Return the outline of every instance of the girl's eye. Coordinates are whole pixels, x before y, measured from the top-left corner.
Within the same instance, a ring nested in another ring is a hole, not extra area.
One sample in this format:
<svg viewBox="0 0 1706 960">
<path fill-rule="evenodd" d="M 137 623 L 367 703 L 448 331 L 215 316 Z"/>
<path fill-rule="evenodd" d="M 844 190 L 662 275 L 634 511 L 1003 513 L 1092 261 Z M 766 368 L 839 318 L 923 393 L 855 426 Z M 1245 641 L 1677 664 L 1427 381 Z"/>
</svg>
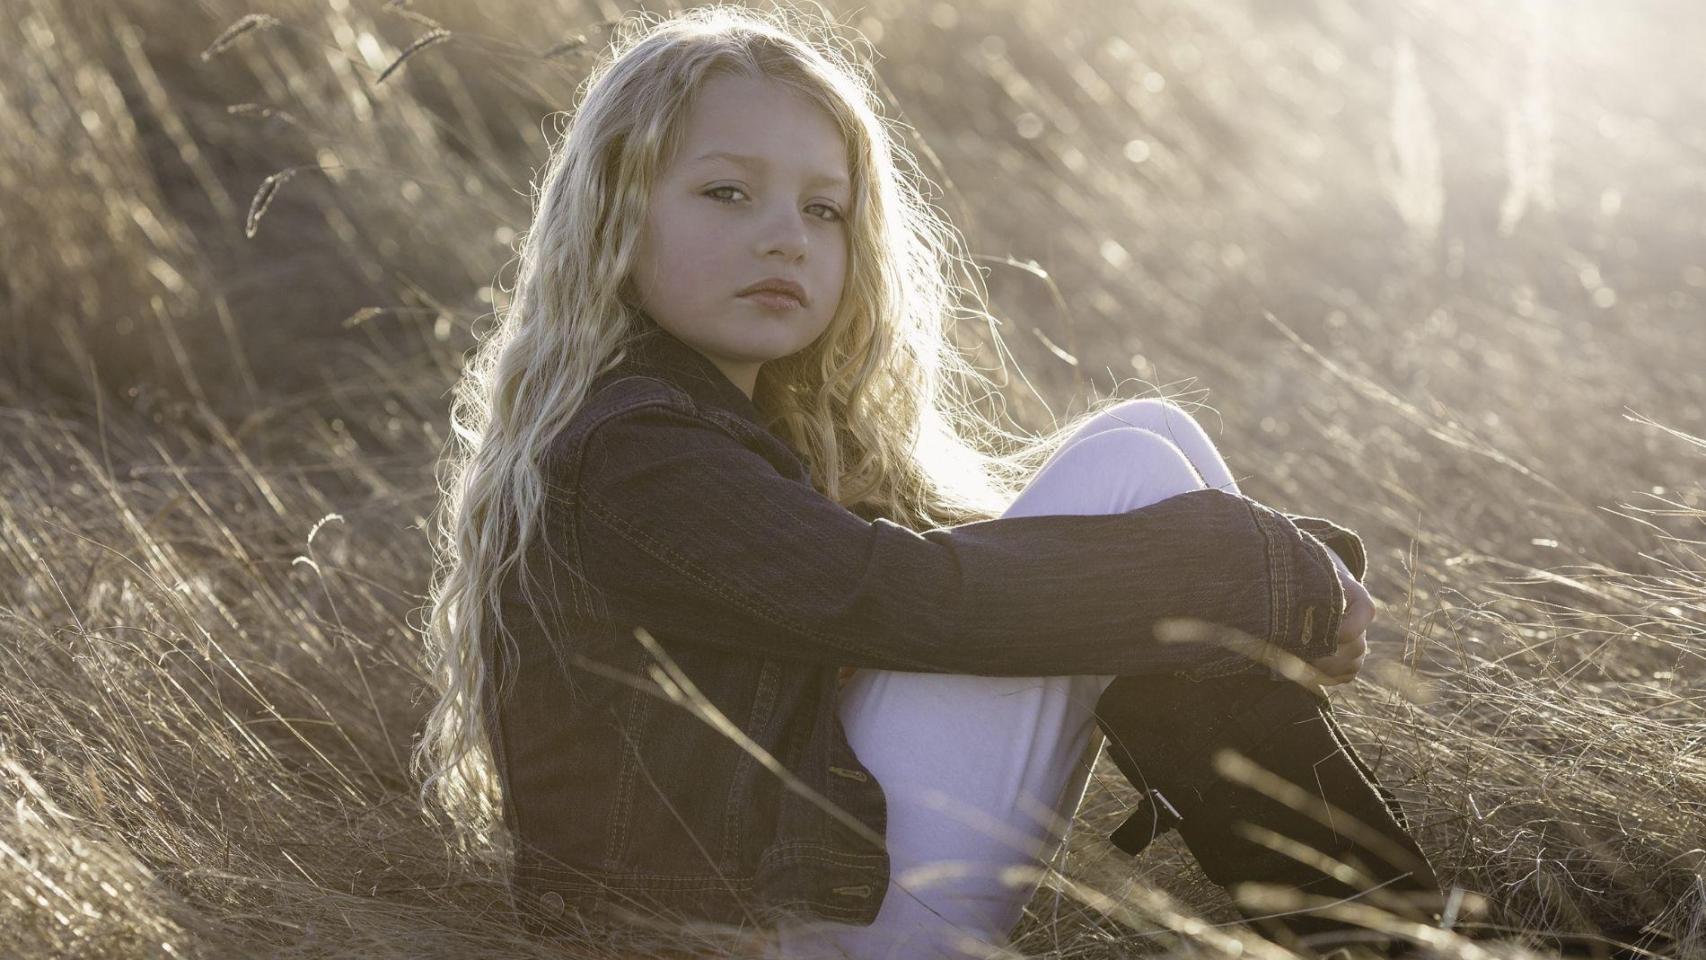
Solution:
<svg viewBox="0 0 1706 960">
<path fill-rule="evenodd" d="M 813 204 L 813 206 L 817 206 L 829 211 L 834 216 L 827 218 L 827 222 L 840 222 L 843 218 L 840 212 L 834 207 L 828 204 Z"/>
<path fill-rule="evenodd" d="M 827 222 L 838 222 L 843 219 L 841 213 L 831 205 L 819 203 L 811 206 L 821 207 L 829 211 L 834 216 L 830 217 L 819 217 Z M 714 187 L 703 191 L 704 195 L 709 196 L 724 191 L 744 192 L 739 188 L 727 185 Z M 720 196 L 711 197 L 721 203 L 734 203 L 734 199 L 726 199 Z"/>
</svg>

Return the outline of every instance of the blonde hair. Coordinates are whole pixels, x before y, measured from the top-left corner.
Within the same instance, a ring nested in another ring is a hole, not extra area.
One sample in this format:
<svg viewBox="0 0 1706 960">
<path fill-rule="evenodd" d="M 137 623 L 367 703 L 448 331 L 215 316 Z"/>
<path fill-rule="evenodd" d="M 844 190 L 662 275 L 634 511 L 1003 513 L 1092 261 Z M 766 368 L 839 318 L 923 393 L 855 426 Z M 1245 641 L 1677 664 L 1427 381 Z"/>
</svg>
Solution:
<svg viewBox="0 0 1706 960">
<path fill-rule="evenodd" d="M 974 407 L 973 387 L 989 397 L 996 388 L 955 350 L 948 338 L 962 295 L 982 303 L 979 278 L 957 232 L 922 195 L 923 178 L 906 149 L 891 138 L 865 67 L 822 19 L 718 5 L 697 7 L 653 23 L 643 12 L 617 24 L 613 42 L 595 65 L 566 134 L 554 144 L 535 195 L 535 215 L 521 246 L 514 295 L 464 370 L 451 404 L 451 437 L 441 464 L 440 500 L 434 513 L 435 569 L 425 630 L 432 677 L 438 695 L 412 759 L 424 803 L 433 797 L 473 846 L 493 851 L 502 807 L 480 699 L 488 668 L 480 639 L 496 632 L 498 588 L 534 534 L 542 496 L 541 451 L 579 409 L 594 378 L 619 362 L 638 313 L 630 284 L 636 242 L 653 183 L 675 148 L 696 89 L 713 72 L 736 71 L 777 81 L 813 100 L 835 119 L 846 142 L 854 196 L 848 213 L 849 253 L 843 297 L 825 333 L 803 351 L 763 364 L 753 402 L 805 458 L 820 492 L 846 506 L 863 505 L 898 524 L 921 529 L 998 516 L 1071 428 L 1038 438 L 1007 432 Z"/>
</svg>

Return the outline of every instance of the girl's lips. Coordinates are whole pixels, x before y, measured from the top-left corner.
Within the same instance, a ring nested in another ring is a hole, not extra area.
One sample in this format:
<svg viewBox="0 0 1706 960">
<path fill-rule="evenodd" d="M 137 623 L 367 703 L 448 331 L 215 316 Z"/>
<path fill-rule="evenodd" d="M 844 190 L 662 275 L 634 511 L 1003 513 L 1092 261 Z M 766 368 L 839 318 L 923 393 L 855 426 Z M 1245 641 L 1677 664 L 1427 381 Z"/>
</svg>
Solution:
<svg viewBox="0 0 1706 960">
<path fill-rule="evenodd" d="M 797 308 L 801 306 L 800 301 L 793 296 L 776 291 L 766 290 L 760 290 L 752 293 L 741 295 L 745 298 L 774 309 L 782 309 Z"/>
</svg>

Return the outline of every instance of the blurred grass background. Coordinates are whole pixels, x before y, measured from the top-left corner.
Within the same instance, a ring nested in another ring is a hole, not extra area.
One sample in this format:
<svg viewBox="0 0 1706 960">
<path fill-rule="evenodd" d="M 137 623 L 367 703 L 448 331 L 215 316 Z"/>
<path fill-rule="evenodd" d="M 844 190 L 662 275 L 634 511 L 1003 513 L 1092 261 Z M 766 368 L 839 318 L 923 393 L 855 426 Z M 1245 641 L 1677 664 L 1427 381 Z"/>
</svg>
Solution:
<svg viewBox="0 0 1706 960">
<path fill-rule="evenodd" d="M 1403 797 L 1444 877 L 1468 891 L 1444 955 L 1580 948 L 1706 957 L 1706 567 L 1699 550 L 1706 511 L 1706 86 L 1699 81 L 1706 12 L 1691 0 L 1598 4 L 1290 0 L 878 3 L 828 5 L 872 44 L 890 105 L 980 261 L 1005 349 L 972 326 L 962 341 L 991 367 L 1006 358 L 1006 408 L 1034 430 L 1102 395 L 1164 393 L 1194 405 L 1251 497 L 1354 526 L 1371 548 L 1370 589 L 1384 608 L 1363 680 L 1333 695 L 1361 750 Z M 10 956 L 545 956 L 501 923 L 497 878 L 456 862 L 444 830 L 417 811 L 403 761 L 425 704 L 416 636 L 430 558 L 424 527 L 451 382 L 504 291 L 545 140 L 623 8 L 613 3 L 290 2 L 6 0 L 0 33 L 0 796 L 0 952 Z M 1127 800 L 1111 765 L 1093 782 L 1077 827 L 1021 928 L 1020 949 L 1065 957 L 1226 947 L 1181 918 L 1236 916 L 1173 838 L 1133 863 L 1104 842 Z M 1140 912 L 1155 936 L 1135 940 L 1092 905 L 1089 888 Z M 1144 886 L 1172 894 L 1166 910 L 1130 897 Z"/>
</svg>

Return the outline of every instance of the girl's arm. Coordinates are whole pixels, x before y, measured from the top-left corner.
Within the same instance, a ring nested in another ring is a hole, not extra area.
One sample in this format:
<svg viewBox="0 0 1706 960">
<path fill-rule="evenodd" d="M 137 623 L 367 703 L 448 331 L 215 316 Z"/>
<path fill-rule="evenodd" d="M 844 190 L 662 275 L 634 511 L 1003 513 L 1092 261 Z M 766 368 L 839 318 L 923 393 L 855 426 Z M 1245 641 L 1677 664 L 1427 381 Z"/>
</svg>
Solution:
<svg viewBox="0 0 1706 960">
<path fill-rule="evenodd" d="M 1314 536 L 1339 555 L 1354 578 L 1360 582 L 1365 578 L 1367 566 L 1366 550 L 1360 537 L 1353 531 L 1324 518 L 1303 515 L 1285 514 L 1286 518 L 1301 530 Z"/>
<path fill-rule="evenodd" d="M 800 481 L 783 475 L 764 457 L 675 400 L 656 400 L 616 413 L 590 429 L 573 475 L 551 478 L 568 490 L 571 554 L 615 621 L 648 628 L 659 639 L 710 644 L 749 654 L 880 669 L 1012 676 L 1144 673 L 1248 662 L 1270 644 L 1306 660 L 1334 650 L 1345 596 L 1326 548 L 1279 513 L 1240 495 L 1207 488 L 1119 514 L 1005 517 L 916 532 L 881 518 L 868 522 Z"/>
</svg>

